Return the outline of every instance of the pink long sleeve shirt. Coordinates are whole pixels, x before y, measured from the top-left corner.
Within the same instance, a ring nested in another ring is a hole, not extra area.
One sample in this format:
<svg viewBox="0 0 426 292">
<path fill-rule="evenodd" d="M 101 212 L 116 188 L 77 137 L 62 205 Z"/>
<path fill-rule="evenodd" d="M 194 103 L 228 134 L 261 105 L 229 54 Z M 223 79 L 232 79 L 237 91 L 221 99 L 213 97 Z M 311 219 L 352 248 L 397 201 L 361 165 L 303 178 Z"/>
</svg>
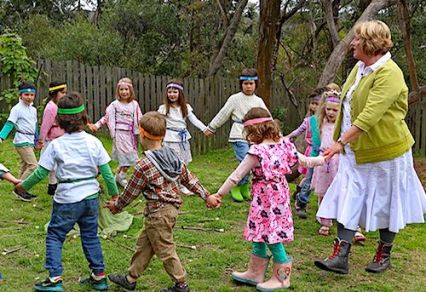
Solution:
<svg viewBox="0 0 426 292">
<path fill-rule="evenodd" d="M 40 130 L 39 141 L 52 141 L 52 140 L 61 136 L 64 134 L 64 130 L 60 128 L 56 121 L 57 110 L 57 106 L 53 101 L 49 101 L 45 108 L 43 113 L 42 124 Z"/>
</svg>

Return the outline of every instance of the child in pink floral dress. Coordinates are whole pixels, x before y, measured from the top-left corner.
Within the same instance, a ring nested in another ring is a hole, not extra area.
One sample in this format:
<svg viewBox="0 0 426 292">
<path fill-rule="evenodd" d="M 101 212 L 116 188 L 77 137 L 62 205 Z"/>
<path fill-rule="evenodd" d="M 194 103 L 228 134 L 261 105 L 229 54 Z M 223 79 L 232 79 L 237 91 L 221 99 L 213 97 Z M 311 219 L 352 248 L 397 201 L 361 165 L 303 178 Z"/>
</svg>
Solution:
<svg viewBox="0 0 426 292">
<path fill-rule="evenodd" d="M 289 287 L 292 264 L 292 258 L 287 255 L 282 243 L 293 241 L 293 227 L 288 184 L 284 175 L 291 172 L 291 166 L 298 161 L 306 166 L 311 167 L 324 163 L 324 157 L 307 157 L 297 152 L 294 145 L 288 139 L 280 137 L 279 126 L 275 123 L 267 110 L 257 107 L 248 111 L 243 120 L 244 129 L 247 140 L 253 143 L 248 154 L 219 190 L 215 196 L 222 197 L 228 193 L 229 189 L 236 185 L 243 176 L 252 171 L 253 175 L 252 186 L 252 199 L 247 223 L 243 235 L 244 239 L 253 242 L 253 248 L 248 270 L 242 273 L 233 272 L 232 277 L 236 281 L 256 286 L 257 290 L 264 291 L 270 291 Z M 269 260 L 267 253 L 267 246 L 273 255 L 273 271 L 271 280 L 264 282 L 264 276 Z"/>
</svg>

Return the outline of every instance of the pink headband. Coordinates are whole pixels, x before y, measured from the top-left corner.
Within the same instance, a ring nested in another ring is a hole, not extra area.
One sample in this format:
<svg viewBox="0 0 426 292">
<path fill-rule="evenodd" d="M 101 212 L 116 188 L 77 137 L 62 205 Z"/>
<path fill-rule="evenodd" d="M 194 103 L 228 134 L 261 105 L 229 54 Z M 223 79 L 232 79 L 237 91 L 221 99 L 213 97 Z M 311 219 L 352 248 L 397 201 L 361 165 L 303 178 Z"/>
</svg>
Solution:
<svg viewBox="0 0 426 292">
<path fill-rule="evenodd" d="M 336 96 L 330 96 L 326 98 L 326 101 L 329 102 L 340 103 L 340 99 Z"/>
<path fill-rule="evenodd" d="M 117 86 L 119 87 L 120 86 L 125 86 L 132 87 L 134 86 L 130 83 L 123 81 L 119 81 L 121 82 L 118 82 Z"/>
<path fill-rule="evenodd" d="M 166 89 L 173 88 L 179 89 L 179 90 L 183 91 L 183 86 L 180 85 L 175 83 L 169 83 L 166 87 Z"/>
<path fill-rule="evenodd" d="M 265 117 L 267 118 L 256 118 L 248 120 L 243 123 L 244 127 L 250 126 L 253 125 L 258 124 L 269 121 L 273 121 L 274 120 L 270 117 Z"/>
</svg>

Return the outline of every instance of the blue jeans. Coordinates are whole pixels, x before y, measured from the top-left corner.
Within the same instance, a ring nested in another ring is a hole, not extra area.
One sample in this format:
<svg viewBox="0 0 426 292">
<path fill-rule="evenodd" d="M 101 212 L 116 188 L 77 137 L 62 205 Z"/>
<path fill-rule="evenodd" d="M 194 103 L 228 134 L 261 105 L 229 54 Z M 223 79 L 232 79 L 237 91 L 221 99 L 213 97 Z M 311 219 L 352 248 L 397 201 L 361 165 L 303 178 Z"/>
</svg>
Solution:
<svg viewBox="0 0 426 292">
<path fill-rule="evenodd" d="M 234 153 L 238 161 L 241 162 L 245 157 L 249 150 L 249 145 L 247 142 L 237 141 L 235 142 L 231 142 L 232 145 L 234 150 Z M 250 175 L 247 175 L 242 178 L 242 180 L 237 184 L 240 185 L 249 183 Z"/>
<path fill-rule="evenodd" d="M 305 208 L 309 201 L 310 193 L 311 195 L 311 183 L 314 169 L 309 167 L 307 173 L 303 182 L 302 181 L 301 189 L 297 196 L 297 201 L 298 205 L 302 208 Z"/>
<path fill-rule="evenodd" d="M 79 225 L 82 245 L 85 256 L 93 273 L 98 274 L 104 272 L 105 269 L 100 241 L 97 234 L 98 228 L 98 218 L 99 210 L 98 199 L 93 199 L 83 200 L 79 202 L 66 204 L 61 204 L 53 202 L 51 217 L 47 232 L 46 243 L 46 258 L 45 267 L 48 271 L 50 277 L 54 277 L 61 276 L 63 272 L 63 268 L 61 259 L 62 247 L 68 233 L 76 223 Z"/>
</svg>

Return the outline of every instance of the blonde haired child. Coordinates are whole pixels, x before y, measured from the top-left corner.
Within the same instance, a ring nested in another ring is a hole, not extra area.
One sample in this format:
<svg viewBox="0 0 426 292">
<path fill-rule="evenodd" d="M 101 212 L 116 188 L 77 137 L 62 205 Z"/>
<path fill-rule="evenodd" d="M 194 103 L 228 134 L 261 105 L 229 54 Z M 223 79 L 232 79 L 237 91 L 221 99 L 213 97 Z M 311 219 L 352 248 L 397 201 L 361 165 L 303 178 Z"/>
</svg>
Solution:
<svg viewBox="0 0 426 292">
<path fill-rule="evenodd" d="M 291 212 L 289 189 L 285 174 L 291 173 L 291 166 L 298 161 L 302 164 L 312 167 L 324 163 L 324 157 L 307 157 L 297 152 L 292 142 L 286 138 L 281 137 L 279 128 L 266 109 L 257 107 L 248 111 L 243 120 L 244 131 L 248 140 L 253 143 L 247 155 L 237 168 L 229 177 L 214 196 L 220 199 L 245 175 L 251 171 L 253 175 L 253 179 L 251 192 L 252 198 L 248 219 L 243 235 L 244 239 L 252 242 L 252 252 L 248 270 L 244 272 L 232 272 L 232 278 L 236 281 L 256 286 L 258 291 L 272 291 L 289 287 L 292 268 L 292 258 L 286 254 L 283 243 L 293 241 L 293 222 Z M 267 248 L 273 253 L 273 267 L 271 280 L 264 282 L 264 276 L 270 259 L 267 253 Z"/>
<path fill-rule="evenodd" d="M 135 95 L 132 82 L 129 78 L 122 78 L 117 83 L 115 95 L 116 100 L 114 101 L 107 107 L 105 116 L 94 124 L 90 124 L 89 127 L 92 131 L 96 131 L 105 124 L 107 125 L 113 142 L 112 159 L 118 160 L 118 167 L 116 173 L 116 181 L 124 188 L 127 184 L 126 174 L 129 167 L 135 165 L 138 159 L 137 147 L 138 123 L 142 116 L 142 112 L 138 103 L 135 99 Z"/>
</svg>

